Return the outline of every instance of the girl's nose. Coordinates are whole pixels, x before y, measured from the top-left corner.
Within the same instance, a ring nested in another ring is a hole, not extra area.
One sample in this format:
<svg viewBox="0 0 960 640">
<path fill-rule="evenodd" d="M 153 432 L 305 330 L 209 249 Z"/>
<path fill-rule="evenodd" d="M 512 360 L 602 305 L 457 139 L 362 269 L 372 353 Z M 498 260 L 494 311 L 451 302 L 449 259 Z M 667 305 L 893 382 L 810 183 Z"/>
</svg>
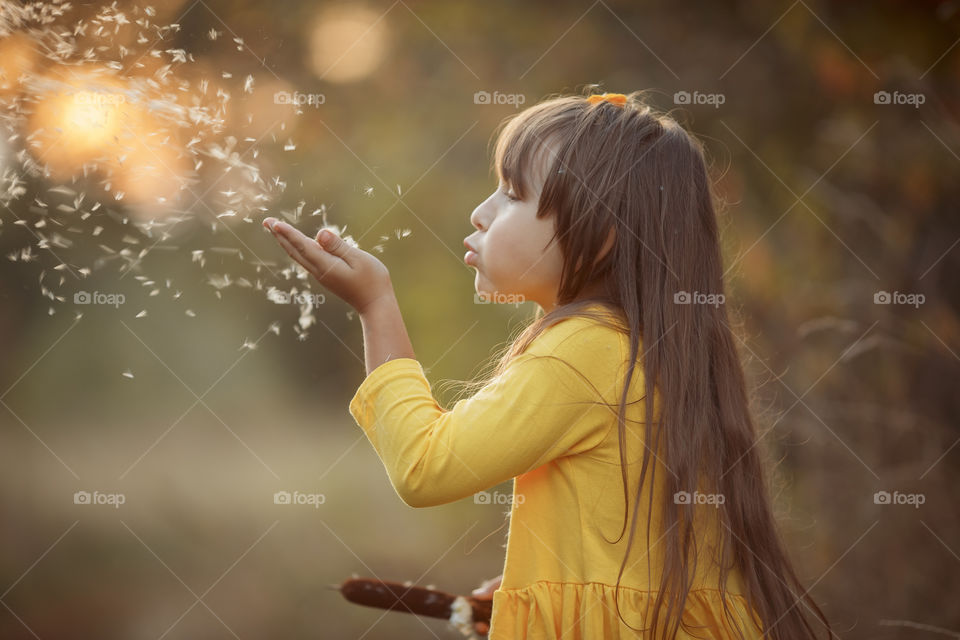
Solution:
<svg viewBox="0 0 960 640">
<path fill-rule="evenodd" d="M 470 221 L 473 226 L 479 230 L 483 230 L 481 211 L 483 204 L 474 209 L 470 216 Z"/>
</svg>

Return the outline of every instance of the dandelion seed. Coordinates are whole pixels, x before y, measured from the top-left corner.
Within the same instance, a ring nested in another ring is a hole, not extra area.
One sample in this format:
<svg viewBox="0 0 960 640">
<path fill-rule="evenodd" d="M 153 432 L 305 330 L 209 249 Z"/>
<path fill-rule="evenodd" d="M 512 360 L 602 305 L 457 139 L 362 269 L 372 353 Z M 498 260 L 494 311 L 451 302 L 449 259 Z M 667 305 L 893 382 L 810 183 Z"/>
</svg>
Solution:
<svg viewBox="0 0 960 640">
<path fill-rule="evenodd" d="M 244 343 L 239 350 L 246 349 L 251 350 L 251 351 L 255 349 L 257 345 L 256 343 L 248 339 L 244 339 Z"/>
<path fill-rule="evenodd" d="M 218 295 L 220 290 L 232 285 L 232 280 L 229 274 L 210 274 L 208 277 L 208 283 L 218 290 Z"/>
<path fill-rule="evenodd" d="M 212 41 L 216 40 L 221 34 L 223 32 L 220 32 L 215 29 L 211 28 L 207 34 L 208 39 Z"/>
<path fill-rule="evenodd" d="M 412 230 L 408 229 L 398 229 L 395 231 L 397 239 L 401 239 L 406 237 L 410 235 Z"/>
<path fill-rule="evenodd" d="M 187 309 L 185 312 L 185 315 L 192 318 L 192 317 L 196 317 L 196 313 L 192 310 L 191 309 Z"/>
<path fill-rule="evenodd" d="M 245 80 L 244 85 L 243 91 L 246 93 L 252 93 L 253 91 L 254 79 L 253 75 L 248 75 Z"/>
<path fill-rule="evenodd" d="M 142 310 L 134 317 L 138 319 L 147 316 L 147 312 L 146 310 Z"/>
<path fill-rule="evenodd" d="M 129 368 L 122 373 L 122 376 L 129 379 L 133 379 L 134 375 Z"/>
<path fill-rule="evenodd" d="M 296 149 L 296 145 L 293 142 L 291 138 L 283 147 L 284 151 L 291 151 Z"/>
<path fill-rule="evenodd" d="M 302 329 L 306 329 L 316 323 L 316 319 L 313 313 L 313 306 L 310 302 L 301 303 L 301 311 L 298 320 L 299 327 Z"/>
</svg>

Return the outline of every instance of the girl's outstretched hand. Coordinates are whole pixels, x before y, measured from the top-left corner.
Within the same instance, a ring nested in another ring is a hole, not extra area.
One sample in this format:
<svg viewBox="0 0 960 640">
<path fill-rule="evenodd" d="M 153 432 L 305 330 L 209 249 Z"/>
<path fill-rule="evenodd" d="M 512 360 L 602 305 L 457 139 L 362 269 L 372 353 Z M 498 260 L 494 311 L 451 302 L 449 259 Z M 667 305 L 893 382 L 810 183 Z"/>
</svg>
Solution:
<svg viewBox="0 0 960 640">
<path fill-rule="evenodd" d="M 388 268 L 376 257 L 348 243 L 329 230 L 321 230 L 315 239 L 307 236 L 287 223 L 268 216 L 263 222 L 263 226 L 271 232 L 287 253 L 317 279 L 319 283 L 353 307 L 361 316 L 377 299 L 394 294 Z"/>
</svg>

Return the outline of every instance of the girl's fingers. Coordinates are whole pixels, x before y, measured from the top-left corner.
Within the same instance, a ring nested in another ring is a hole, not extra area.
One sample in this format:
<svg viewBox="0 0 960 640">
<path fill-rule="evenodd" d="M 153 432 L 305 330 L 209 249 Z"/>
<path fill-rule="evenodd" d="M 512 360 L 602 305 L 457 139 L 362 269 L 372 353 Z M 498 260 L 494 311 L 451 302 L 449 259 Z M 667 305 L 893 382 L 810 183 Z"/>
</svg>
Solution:
<svg viewBox="0 0 960 640">
<path fill-rule="evenodd" d="M 274 232 L 278 234 L 289 242 L 304 259 L 316 264 L 324 264 L 326 256 L 320 246 L 306 237 L 302 232 L 282 222 L 277 222 L 273 228 Z"/>
<path fill-rule="evenodd" d="M 318 233 L 316 239 L 317 243 L 326 251 L 340 258 L 345 262 L 352 267 L 355 266 L 352 257 L 353 247 L 333 232 L 322 228 Z"/>
<path fill-rule="evenodd" d="M 320 282 L 325 284 L 324 279 L 333 269 L 336 264 L 329 264 L 325 266 L 317 264 L 314 260 L 308 259 L 284 236 L 278 233 L 274 233 L 278 242 L 291 258 L 302 266 Z"/>
<path fill-rule="evenodd" d="M 277 238 L 292 257 L 320 280 L 328 273 L 336 268 L 340 262 L 339 258 L 328 253 L 315 241 L 309 238 L 296 229 L 282 222 L 276 222 L 271 229 Z"/>
<path fill-rule="evenodd" d="M 293 260 L 300 264 L 316 277 L 316 269 L 314 265 L 304 259 L 293 245 L 283 236 L 278 233 L 274 233 L 275 237 L 280 245 Z"/>
</svg>

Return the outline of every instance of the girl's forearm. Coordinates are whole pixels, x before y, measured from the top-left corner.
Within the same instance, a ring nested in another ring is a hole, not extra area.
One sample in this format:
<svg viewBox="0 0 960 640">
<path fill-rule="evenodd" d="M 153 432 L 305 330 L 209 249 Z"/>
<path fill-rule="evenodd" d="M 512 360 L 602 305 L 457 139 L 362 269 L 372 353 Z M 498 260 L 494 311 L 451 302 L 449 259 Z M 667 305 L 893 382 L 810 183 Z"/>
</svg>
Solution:
<svg viewBox="0 0 960 640">
<path fill-rule="evenodd" d="M 365 365 L 367 376 L 381 364 L 395 358 L 416 358 L 395 296 L 392 291 L 390 294 L 379 299 L 359 314 L 364 336 Z"/>
</svg>

